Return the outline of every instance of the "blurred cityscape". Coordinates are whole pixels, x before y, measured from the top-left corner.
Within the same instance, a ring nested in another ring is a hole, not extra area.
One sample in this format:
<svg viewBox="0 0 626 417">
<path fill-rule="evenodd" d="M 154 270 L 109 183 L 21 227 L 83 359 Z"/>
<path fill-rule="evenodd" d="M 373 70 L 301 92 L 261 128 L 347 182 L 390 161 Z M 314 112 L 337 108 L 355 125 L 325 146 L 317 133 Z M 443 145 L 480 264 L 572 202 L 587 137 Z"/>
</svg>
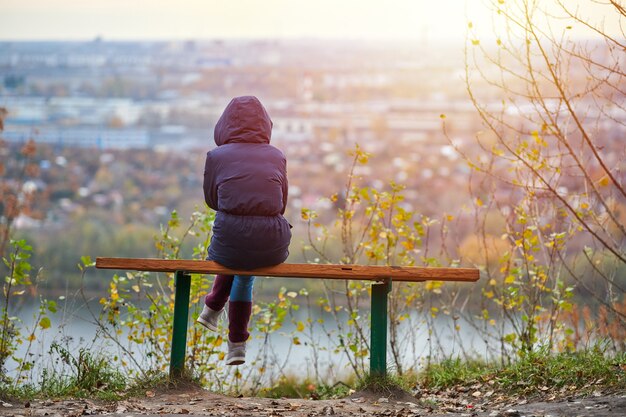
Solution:
<svg viewBox="0 0 626 417">
<path fill-rule="evenodd" d="M 59 42 L 0 43 L 1 106 L 9 110 L 3 139 L 12 142 L 22 142 L 30 138 L 58 149 L 80 147 L 101 152 L 134 149 L 194 156 L 213 147 L 212 135 L 214 124 L 232 96 L 247 94 L 257 95 L 267 107 L 274 122 L 272 142 L 286 153 L 290 165 L 291 203 L 294 208 L 315 205 L 319 197 L 341 187 L 345 180 L 346 152 L 357 143 L 381 162 L 367 167 L 378 181 L 394 180 L 408 185 L 414 198 L 418 198 L 418 183 L 427 180 L 432 188 L 438 180 L 449 182 L 456 170 L 465 170 L 442 134 L 440 114 L 445 113 L 469 135 L 477 130 L 475 111 L 465 96 L 462 79 L 463 67 L 457 56 L 444 48 L 426 51 L 417 44 L 398 45 L 394 44 L 365 45 L 355 42 L 247 41 L 116 43 L 96 39 L 92 42 Z M 80 198 L 91 193 L 88 179 L 84 178 L 75 191 Z M 62 159 L 41 161 L 41 170 L 49 170 Z M 122 197 L 106 198 L 97 195 L 96 201 L 118 201 Z M 113 152 L 103 157 L 103 164 L 112 163 Z M 194 172 L 200 182 L 201 168 Z M 332 177 L 338 182 L 330 188 Z M 174 175 L 174 169 L 162 175 Z"/>
<path fill-rule="evenodd" d="M 265 104 L 274 122 L 272 143 L 286 153 L 290 185 L 288 218 L 301 232 L 300 208 L 333 208 L 331 200 L 322 198 L 343 190 L 351 160 L 347 153 L 357 145 L 373 155 L 369 164 L 356 167 L 365 184 L 384 189 L 391 180 L 407 186 L 405 207 L 430 216 L 457 214 L 468 201 L 469 168 L 451 145 L 471 147 L 481 129 L 481 121 L 467 94 L 462 49 L 458 45 L 407 43 L 296 40 L 258 41 L 111 42 L 97 39 L 87 42 L 0 42 L 0 106 L 8 110 L 3 137 L 13 154 L 30 137 L 38 143 L 38 175 L 23 185 L 38 196 L 32 210 L 22 213 L 16 224 L 19 229 L 43 234 L 63 231 L 66 235 L 81 222 L 102 225 L 97 240 L 104 241 L 112 223 L 120 228 L 142 225 L 153 227 L 165 221 L 174 208 L 184 214 L 204 204 L 201 190 L 204 156 L 215 145 L 212 138 L 214 125 L 232 96 L 255 94 Z M 614 160 L 619 163 L 623 149 L 624 123 L 606 125 L 606 145 L 615 147 Z M 79 253 L 69 245 L 64 257 L 77 259 L 79 255 L 120 255 L 119 248 L 93 248 L 97 253 Z M 503 99 L 487 86 L 474 88 L 497 106 Z M 130 246 L 124 255 L 151 251 L 149 237 L 140 250 Z M 74 236 L 88 252 L 91 247 L 83 229 Z M 459 221 L 457 232 L 461 238 L 472 226 Z M 9 157 L 4 176 L 10 181 L 14 167 Z M 445 114 L 447 137 L 442 128 L 442 114 Z M 613 116 L 626 123 L 626 114 Z M 146 237 L 134 230 L 128 235 Z"/>
</svg>

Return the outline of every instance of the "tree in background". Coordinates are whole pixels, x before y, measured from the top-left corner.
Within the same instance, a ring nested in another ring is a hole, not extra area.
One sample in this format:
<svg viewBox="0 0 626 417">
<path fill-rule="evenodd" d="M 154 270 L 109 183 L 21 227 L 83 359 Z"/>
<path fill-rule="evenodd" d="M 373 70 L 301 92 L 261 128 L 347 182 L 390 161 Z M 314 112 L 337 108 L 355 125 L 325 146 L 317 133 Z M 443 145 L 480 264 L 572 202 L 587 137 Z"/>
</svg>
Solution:
<svg viewBox="0 0 626 417">
<path fill-rule="evenodd" d="M 497 209 L 507 220 L 502 238 L 511 242 L 513 249 L 499 256 L 500 269 L 488 275 L 494 289 L 486 293 L 501 306 L 504 316 L 515 310 L 522 313 L 519 324 L 521 346 L 531 348 L 536 340 L 539 323 L 546 319 L 552 332 L 559 324 L 561 315 L 577 308 L 567 301 L 572 290 L 567 283 L 573 280 L 581 292 L 592 296 L 606 319 L 626 325 L 626 310 L 624 306 L 626 259 L 626 147 L 623 140 L 626 127 L 625 42 L 624 37 L 625 9 L 618 1 L 602 3 L 591 0 L 583 2 L 601 10 L 608 21 L 615 20 L 622 33 L 615 34 L 586 16 L 570 2 L 525 0 L 511 1 L 493 0 L 495 38 L 492 45 L 476 37 L 474 25 L 470 22 L 466 54 L 466 73 L 467 91 L 482 120 L 484 130 L 476 135 L 477 146 L 470 147 L 451 140 L 478 174 L 473 175 L 472 186 L 477 210 L 483 217 Z M 586 40 L 572 35 L 573 31 L 583 31 Z"/>
<path fill-rule="evenodd" d="M 25 142 L 17 156 L 11 153 L 6 142 L 0 136 L 0 177 L 5 178 L 0 184 L 0 257 L 4 256 L 9 242 L 12 236 L 11 232 L 15 221 L 21 214 L 28 214 L 31 208 L 35 190 L 27 183 L 29 179 L 36 178 L 39 172 L 38 166 L 33 160 L 36 150 L 36 145 L 32 139 Z M 4 119 L 8 113 L 5 108 L 0 108 L 0 135 L 4 129 Z"/>
</svg>

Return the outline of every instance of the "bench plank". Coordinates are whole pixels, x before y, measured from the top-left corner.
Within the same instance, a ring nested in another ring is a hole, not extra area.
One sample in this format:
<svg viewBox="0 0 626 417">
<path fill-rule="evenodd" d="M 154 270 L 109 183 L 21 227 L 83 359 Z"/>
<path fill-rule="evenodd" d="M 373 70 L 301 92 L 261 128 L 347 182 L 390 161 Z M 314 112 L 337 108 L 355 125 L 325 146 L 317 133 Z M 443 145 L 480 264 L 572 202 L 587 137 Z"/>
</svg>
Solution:
<svg viewBox="0 0 626 417">
<path fill-rule="evenodd" d="M 185 271 L 191 273 L 244 275 L 267 276 L 293 278 L 342 279 L 381 281 L 390 278 L 394 281 L 419 282 L 428 280 L 473 282 L 479 280 L 479 270 L 471 268 L 455 268 L 391 266 L 336 265 L 332 264 L 299 264 L 285 263 L 270 267 L 259 268 L 252 270 L 236 270 L 227 268 L 213 261 L 193 260 L 176 260 L 141 258 L 113 258 L 97 257 L 96 262 L 96 268 L 103 269 L 136 270 L 141 271 L 168 272 Z"/>
</svg>

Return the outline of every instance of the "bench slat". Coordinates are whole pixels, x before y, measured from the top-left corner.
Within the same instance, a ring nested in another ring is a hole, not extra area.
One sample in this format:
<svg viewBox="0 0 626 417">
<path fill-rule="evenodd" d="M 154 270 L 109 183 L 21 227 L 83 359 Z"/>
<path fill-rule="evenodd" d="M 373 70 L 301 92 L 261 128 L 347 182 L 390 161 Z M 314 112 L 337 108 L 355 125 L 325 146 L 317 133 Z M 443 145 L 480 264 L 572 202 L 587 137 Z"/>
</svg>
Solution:
<svg viewBox="0 0 626 417">
<path fill-rule="evenodd" d="M 96 267 L 100 269 L 111 269 L 165 272 L 185 271 L 191 273 L 244 275 L 269 276 L 291 278 L 344 279 L 379 281 L 390 278 L 394 281 L 419 282 L 428 280 L 473 282 L 479 280 L 479 270 L 471 268 L 446 268 L 424 267 L 389 266 L 338 265 L 332 264 L 299 264 L 285 263 L 270 267 L 259 268 L 252 270 L 235 270 L 227 268 L 213 261 L 191 260 L 174 260 L 143 258 L 110 258 L 98 257 L 96 261 Z"/>
</svg>

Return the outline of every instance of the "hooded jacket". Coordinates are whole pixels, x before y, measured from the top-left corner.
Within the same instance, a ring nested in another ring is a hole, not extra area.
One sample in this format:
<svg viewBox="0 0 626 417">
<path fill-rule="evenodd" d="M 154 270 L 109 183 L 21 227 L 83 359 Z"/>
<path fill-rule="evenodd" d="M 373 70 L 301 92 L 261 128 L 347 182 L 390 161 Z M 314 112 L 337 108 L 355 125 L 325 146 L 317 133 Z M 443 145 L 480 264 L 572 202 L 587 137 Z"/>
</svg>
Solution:
<svg viewBox="0 0 626 417">
<path fill-rule="evenodd" d="M 251 269 L 279 264 L 286 260 L 291 236 L 290 225 L 283 216 L 286 207 L 288 184 L 286 170 L 286 158 L 280 150 L 270 145 L 272 122 L 264 107 L 255 96 L 236 97 L 229 103 L 215 126 L 214 137 L 217 147 L 207 153 L 204 175 L 204 193 L 206 204 L 217 212 L 207 258 L 232 269 Z"/>
</svg>

